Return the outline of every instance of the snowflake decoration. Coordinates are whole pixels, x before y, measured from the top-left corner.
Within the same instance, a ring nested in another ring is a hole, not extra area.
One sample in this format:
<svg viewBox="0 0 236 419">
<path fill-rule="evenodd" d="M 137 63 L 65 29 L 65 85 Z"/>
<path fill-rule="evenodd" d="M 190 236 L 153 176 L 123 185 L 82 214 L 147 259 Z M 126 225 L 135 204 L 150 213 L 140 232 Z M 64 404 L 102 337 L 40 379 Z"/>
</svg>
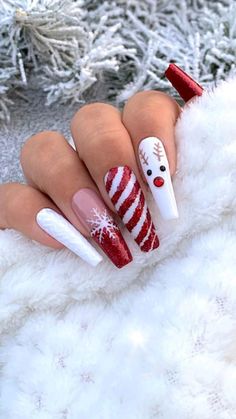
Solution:
<svg viewBox="0 0 236 419">
<path fill-rule="evenodd" d="M 92 210 L 93 216 L 94 214 L 93 218 L 87 219 L 87 222 L 92 226 L 91 235 L 94 236 L 98 233 L 98 239 L 100 243 L 103 241 L 104 237 L 105 234 L 109 234 L 109 238 L 115 238 L 116 234 L 115 230 L 118 230 L 118 228 L 111 217 L 109 215 L 106 209 L 104 209 L 101 213 L 97 208 L 93 208 Z"/>
</svg>

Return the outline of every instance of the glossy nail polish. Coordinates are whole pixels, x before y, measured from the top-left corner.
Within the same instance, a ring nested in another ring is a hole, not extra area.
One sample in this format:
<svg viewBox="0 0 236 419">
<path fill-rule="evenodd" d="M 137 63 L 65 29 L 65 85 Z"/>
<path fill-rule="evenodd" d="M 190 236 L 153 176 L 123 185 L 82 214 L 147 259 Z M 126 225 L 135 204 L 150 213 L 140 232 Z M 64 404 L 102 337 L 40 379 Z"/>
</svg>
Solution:
<svg viewBox="0 0 236 419">
<path fill-rule="evenodd" d="M 132 255 L 123 237 L 119 228 L 112 217 L 111 213 L 97 193 L 91 189 L 87 188 L 83 188 L 74 194 L 72 201 L 72 206 L 73 210 L 84 227 L 104 252 L 117 267 L 121 268 L 132 261 Z"/>
<path fill-rule="evenodd" d="M 178 218 L 178 211 L 173 189 L 169 168 L 169 166 L 163 143 L 156 137 L 148 137 L 140 141 L 138 150 L 140 162 L 146 179 L 156 203 L 163 218 L 168 220 Z"/>
<path fill-rule="evenodd" d="M 151 251 L 159 246 L 159 242 L 152 219 L 139 183 L 133 171 L 127 166 L 118 166 L 110 169 L 106 174 L 104 178 L 105 186 L 109 196 L 118 214 L 138 245 L 142 251 L 147 252 Z"/>
<path fill-rule="evenodd" d="M 52 237 L 61 243 L 88 263 L 93 266 L 95 266 L 102 261 L 103 258 L 81 233 L 68 221 L 61 215 L 52 209 L 48 208 L 43 208 L 38 212 L 36 216 L 36 220 L 39 226 L 47 233 Z"/>
<path fill-rule="evenodd" d="M 186 102 L 195 96 L 201 96 L 203 92 L 203 88 L 195 81 L 185 72 L 179 67 L 175 64 L 171 63 L 165 72 L 165 75 L 172 85 L 178 92 L 182 99 Z"/>
</svg>

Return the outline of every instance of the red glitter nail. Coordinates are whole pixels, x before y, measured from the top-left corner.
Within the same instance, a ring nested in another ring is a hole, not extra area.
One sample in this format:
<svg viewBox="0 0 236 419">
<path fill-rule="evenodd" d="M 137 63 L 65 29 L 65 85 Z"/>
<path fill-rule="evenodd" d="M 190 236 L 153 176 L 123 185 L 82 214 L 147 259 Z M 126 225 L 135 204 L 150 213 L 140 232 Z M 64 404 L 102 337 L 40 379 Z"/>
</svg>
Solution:
<svg viewBox="0 0 236 419">
<path fill-rule="evenodd" d="M 175 64 L 171 63 L 165 72 L 165 75 L 172 85 L 178 92 L 182 99 L 186 102 L 195 96 L 201 96 L 203 91 L 203 88 L 186 73 L 179 67 Z"/>
</svg>

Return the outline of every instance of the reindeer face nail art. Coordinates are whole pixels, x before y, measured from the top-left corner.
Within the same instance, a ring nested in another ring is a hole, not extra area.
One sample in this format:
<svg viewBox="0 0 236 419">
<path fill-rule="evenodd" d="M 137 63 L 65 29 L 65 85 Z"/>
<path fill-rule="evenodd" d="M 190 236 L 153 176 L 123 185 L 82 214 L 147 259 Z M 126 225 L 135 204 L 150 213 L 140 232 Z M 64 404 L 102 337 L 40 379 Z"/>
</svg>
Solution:
<svg viewBox="0 0 236 419">
<path fill-rule="evenodd" d="M 168 161 L 163 144 L 157 137 L 147 137 L 140 142 L 138 151 L 141 164 L 144 174 L 161 214 L 164 219 L 173 219 L 178 218 L 178 211 L 175 198 L 170 174 Z"/>
</svg>

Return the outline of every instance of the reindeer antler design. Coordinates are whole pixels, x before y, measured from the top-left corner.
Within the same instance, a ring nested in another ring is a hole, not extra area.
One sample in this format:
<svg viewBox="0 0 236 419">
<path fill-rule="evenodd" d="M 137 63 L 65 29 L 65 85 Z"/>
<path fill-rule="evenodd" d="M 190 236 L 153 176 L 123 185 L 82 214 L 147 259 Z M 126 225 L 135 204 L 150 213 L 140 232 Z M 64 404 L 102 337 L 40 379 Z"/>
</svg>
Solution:
<svg viewBox="0 0 236 419">
<path fill-rule="evenodd" d="M 139 150 L 139 154 L 141 158 L 141 160 L 142 160 L 144 164 L 148 165 L 148 157 L 145 152 L 141 149 Z"/>
<path fill-rule="evenodd" d="M 162 157 L 164 157 L 163 151 L 160 143 L 155 143 L 154 145 L 154 149 L 153 154 L 157 156 L 158 160 L 160 161 Z"/>
</svg>

